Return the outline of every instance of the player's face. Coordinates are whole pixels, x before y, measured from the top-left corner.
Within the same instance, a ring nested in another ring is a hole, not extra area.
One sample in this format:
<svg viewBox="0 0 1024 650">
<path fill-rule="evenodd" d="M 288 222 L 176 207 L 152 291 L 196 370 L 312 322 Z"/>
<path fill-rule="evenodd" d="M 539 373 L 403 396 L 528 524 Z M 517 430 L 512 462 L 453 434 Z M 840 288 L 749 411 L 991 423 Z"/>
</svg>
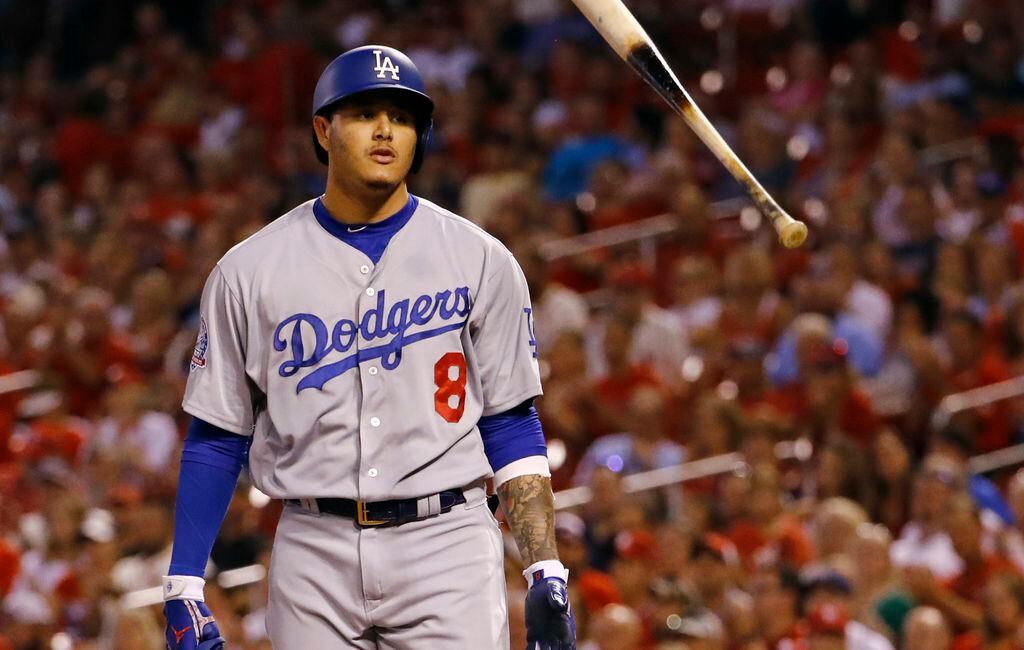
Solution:
<svg viewBox="0 0 1024 650">
<path fill-rule="evenodd" d="M 331 121 L 321 125 L 330 161 L 330 173 L 345 188 L 389 194 L 399 186 L 409 172 L 417 142 L 417 135 L 414 114 L 408 107 L 390 98 L 377 95 L 345 102 L 333 113 Z"/>
</svg>

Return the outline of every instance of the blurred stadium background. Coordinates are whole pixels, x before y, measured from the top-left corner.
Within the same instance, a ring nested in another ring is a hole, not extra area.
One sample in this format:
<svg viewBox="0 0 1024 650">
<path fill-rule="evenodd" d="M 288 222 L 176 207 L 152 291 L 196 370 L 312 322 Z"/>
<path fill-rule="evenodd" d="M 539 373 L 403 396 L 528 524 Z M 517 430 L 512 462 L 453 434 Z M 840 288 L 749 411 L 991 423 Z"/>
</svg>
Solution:
<svg viewBox="0 0 1024 650">
<path fill-rule="evenodd" d="M 0 645 L 0 649 L 163 648 L 158 583 L 168 563 L 178 458 L 186 420 L 179 409 L 204 278 L 225 250 L 292 206 L 322 192 L 325 177 L 311 150 L 308 131 L 311 88 L 326 61 L 351 46 L 378 41 L 406 50 L 423 70 L 438 108 L 431 150 L 411 189 L 483 225 L 516 253 L 532 287 L 545 387 L 540 409 L 559 498 L 558 533 L 584 648 L 592 649 L 1024 649 L 1024 455 L 1024 286 L 1024 4 L 1016 0 L 630 0 L 630 5 L 699 102 L 759 178 L 813 233 L 803 250 L 784 251 L 717 162 L 564 0 L 349 1 L 249 0 L 138 2 L 134 0 L 0 0 Z M 212 557 L 206 595 L 233 649 L 264 649 L 265 574 L 278 507 L 242 480 Z M 521 568 L 509 543 L 508 578 L 513 648 L 523 648 Z"/>
</svg>

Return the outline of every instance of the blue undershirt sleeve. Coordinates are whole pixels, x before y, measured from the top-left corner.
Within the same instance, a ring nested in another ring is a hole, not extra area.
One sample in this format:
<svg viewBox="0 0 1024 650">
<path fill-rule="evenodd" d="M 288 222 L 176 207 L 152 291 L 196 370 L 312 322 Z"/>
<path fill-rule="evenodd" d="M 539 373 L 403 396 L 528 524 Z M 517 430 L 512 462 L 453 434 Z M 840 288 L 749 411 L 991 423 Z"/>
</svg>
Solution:
<svg viewBox="0 0 1024 650">
<path fill-rule="evenodd" d="M 215 540 L 225 516 L 242 468 L 246 463 L 250 438 L 227 431 L 196 417 L 190 423 L 182 454 L 175 510 L 174 540 L 169 575 L 203 576 Z"/>
<path fill-rule="evenodd" d="M 517 406 L 498 414 L 482 417 L 478 423 L 485 452 L 492 470 L 496 472 L 503 467 L 517 460 L 533 456 L 546 456 L 546 444 L 541 424 L 532 400 L 528 400 Z"/>
</svg>

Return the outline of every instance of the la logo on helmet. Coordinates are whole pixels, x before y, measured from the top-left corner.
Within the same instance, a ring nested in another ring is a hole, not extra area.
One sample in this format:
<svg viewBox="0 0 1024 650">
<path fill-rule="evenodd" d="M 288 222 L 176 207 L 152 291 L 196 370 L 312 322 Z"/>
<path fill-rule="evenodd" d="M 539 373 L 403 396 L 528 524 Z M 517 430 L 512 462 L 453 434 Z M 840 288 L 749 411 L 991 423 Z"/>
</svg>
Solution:
<svg viewBox="0 0 1024 650">
<path fill-rule="evenodd" d="M 382 50 L 373 50 L 376 63 L 374 69 L 377 73 L 376 77 L 381 79 L 385 78 L 385 74 L 390 73 L 392 80 L 399 80 L 399 69 L 392 61 L 389 56 L 383 55 Z"/>
</svg>

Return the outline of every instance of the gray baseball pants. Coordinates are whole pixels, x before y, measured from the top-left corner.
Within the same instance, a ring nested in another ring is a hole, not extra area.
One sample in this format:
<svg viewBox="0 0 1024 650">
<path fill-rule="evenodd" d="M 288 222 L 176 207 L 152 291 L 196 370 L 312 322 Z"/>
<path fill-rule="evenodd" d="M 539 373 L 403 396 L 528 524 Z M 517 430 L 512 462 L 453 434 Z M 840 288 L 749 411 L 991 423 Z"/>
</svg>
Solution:
<svg viewBox="0 0 1024 650">
<path fill-rule="evenodd" d="M 465 489 L 466 504 L 457 505 L 447 513 L 393 527 L 359 528 L 352 519 L 326 514 L 316 514 L 295 504 L 285 506 L 274 541 L 269 579 L 269 601 L 266 622 L 273 648 L 281 650 L 327 650 L 337 648 L 404 650 L 507 650 L 509 646 L 502 538 L 496 521 L 487 506 L 482 486 Z"/>
</svg>

